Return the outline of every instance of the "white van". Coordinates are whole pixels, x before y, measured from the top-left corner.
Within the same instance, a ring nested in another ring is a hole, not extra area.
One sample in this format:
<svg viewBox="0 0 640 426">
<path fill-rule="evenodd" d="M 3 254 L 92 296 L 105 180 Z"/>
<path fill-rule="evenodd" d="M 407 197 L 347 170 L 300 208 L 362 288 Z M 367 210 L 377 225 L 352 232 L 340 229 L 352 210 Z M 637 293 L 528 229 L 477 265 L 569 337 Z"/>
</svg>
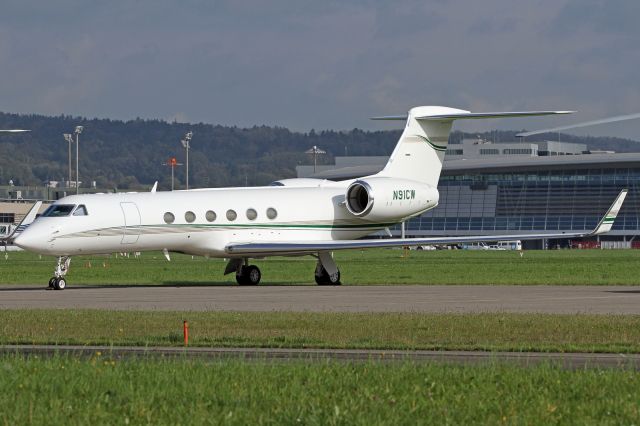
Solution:
<svg viewBox="0 0 640 426">
<path fill-rule="evenodd" d="M 514 240 L 510 241 L 498 241 L 496 245 L 501 249 L 508 250 L 522 250 L 522 244 L 520 240 Z"/>
</svg>

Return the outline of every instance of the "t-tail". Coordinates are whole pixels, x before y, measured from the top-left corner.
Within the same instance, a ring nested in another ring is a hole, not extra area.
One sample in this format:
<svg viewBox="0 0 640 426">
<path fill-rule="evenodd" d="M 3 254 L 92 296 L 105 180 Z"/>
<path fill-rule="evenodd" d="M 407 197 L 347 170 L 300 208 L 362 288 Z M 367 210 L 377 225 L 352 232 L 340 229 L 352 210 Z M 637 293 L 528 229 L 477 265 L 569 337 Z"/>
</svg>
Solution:
<svg viewBox="0 0 640 426">
<path fill-rule="evenodd" d="M 453 122 L 460 119 L 481 119 L 569 114 L 573 111 L 541 111 L 473 113 L 469 111 L 439 106 L 422 106 L 412 108 L 406 116 L 394 116 L 374 117 L 373 120 L 406 120 L 405 128 L 398 142 L 385 167 L 377 176 L 407 179 L 427 184 L 436 187 L 438 183 L 444 159 L 448 144 L 449 136 Z"/>
</svg>

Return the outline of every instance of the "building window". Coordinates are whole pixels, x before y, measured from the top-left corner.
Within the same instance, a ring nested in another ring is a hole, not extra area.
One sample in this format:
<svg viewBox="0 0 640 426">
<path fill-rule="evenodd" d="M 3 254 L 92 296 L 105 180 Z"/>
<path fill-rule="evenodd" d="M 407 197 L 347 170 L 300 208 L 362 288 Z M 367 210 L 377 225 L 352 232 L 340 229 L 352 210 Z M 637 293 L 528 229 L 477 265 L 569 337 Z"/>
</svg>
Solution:
<svg viewBox="0 0 640 426">
<path fill-rule="evenodd" d="M 174 222 L 175 221 L 175 217 L 172 213 L 168 212 L 167 211 L 164 215 L 164 219 L 165 223 L 170 224 Z"/>
<path fill-rule="evenodd" d="M 447 149 L 446 151 L 446 155 L 463 155 L 463 149 Z"/>
<path fill-rule="evenodd" d="M 273 208 L 268 208 L 266 212 L 268 218 L 272 220 L 276 218 L 277 216 L 277 211 Z"/>
<path fill-rule="evenodd" d="M 234 210 L 230 209 L 231 210 L 227 210 L 226 214 L 226 218 L 230 221 L 234 221 L 237 217 L 237 213 Z"/>
<path fill-rule="evenodd" d="M 257 217 L 257 213 L 255 209 L 251 208 L 250 208 L 246 211 L 246 215 L 249 220 L 255 220 Z"/>
<path fill-rule="evenodd" d="M 214 222 L 216 220 L 217 216 L 215 212 L 210 210 L 206 212 L 205 216 L 206 220 L 210 222 Z"/>
<path fill-rule="evenodd" d="M 185 214 L 185 219 L 188 223 L 192 223 L 195 221 L 196 217 L 194 213 L 190 211 L 187 211 Z"/>
<path fill-rule="evenodd" d="M 0 213 L 0 223 L 14 223 L 15 221 L 15 214 L 13 213 Z"/>
<path fill-rule="evenodd" d="M 522 148 L 514 149 L 516 148 L 513 148 L 509 149 L 505 149 L 503 150 L 503 154 L 508 155 L 517 155 L 528 154 L 528 155 L 532 154 L 532 149 L 526 149 Z"/>
<path fill-rule="evenodd" d="M 480 149 L 480 155 L 499 155 L 499 149 L 495 149 L 483 148 L 485 149 Z"/>
</svg>

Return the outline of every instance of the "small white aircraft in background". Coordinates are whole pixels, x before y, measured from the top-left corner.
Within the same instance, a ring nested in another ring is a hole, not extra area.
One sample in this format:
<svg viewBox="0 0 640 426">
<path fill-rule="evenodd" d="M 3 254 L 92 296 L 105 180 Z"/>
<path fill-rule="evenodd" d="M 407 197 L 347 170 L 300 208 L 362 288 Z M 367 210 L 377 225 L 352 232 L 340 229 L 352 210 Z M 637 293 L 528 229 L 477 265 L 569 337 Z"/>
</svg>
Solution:
<svg viewBox="0 0 640 426">
<path fill-rule="evenodd" d="M 34 223 L 14 241 L 19 247 L 42 254 L 58 256 L 57 266 L 48 286 L 64 290 L 71 256 L 120 252 L 162 250 L 169 259 L 169 251 L 209 257 L 230 258 L 224 274 L 235 272 L 239 285 L 259 284 L 262 272 L 249 259 L 270 256 L 312 255 L 318 259 L 314 278 L 319 285 L 340 285 L 340 273 L 332 257 L 334 250 L 486 241 L 584 237 L 609 232 L 626 195 L 623 190 L 595 229 L 587 233 L 492 235 L 403 239 L 358 239 L 421 214 L 437 206 L 439 198 L 437 187 L 451 127 L 455 120 L 534 116 L 570 113 L 566 111 L 479 113 L 439 106 L 423 106 L 411 109 L 407 116 L 378 117 L 385 120 L 406 120 L 406 126 L 385 168 L 377 174 L 354 180 L 335 182 L 312 179 L 286 179 L 265 187 L 197 189 L 183 191 L 157 192 L 137 193 L 74 195 L 58 200 Z"/>
</svg>

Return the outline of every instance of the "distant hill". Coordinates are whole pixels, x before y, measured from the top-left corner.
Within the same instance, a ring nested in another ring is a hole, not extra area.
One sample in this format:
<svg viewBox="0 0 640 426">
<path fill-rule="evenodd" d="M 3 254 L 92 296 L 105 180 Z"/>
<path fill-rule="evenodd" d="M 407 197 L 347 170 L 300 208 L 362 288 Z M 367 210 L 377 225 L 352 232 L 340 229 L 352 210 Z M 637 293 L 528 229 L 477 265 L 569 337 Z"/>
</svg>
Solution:
<svg viewBox="0 0 640 426">
<path fill-rule="evenodd" d="M 89 119 L 61 115 L 54 117 L 0 113 L 0 128 L 21 128 L 32 129 L 29 134 L 0 135 L 0 184 L 6 184 L 11 179 L 18 185 L 38 185 L 49 180 L 61 180 L 67 176 L 67 144 L 62 134 L 72 132 L 77 124 L 86 127 L 80 137 L 80 177 L 84 184 L 94 180 L 101 188 L 135 189 L 149 186 L 158 179 L 161 188 L 170 188 L 170 170 L 161 164 L 173 156 L 184 164 L 184 151 L 179 141 L 189 129 L 194 132 L 190 153 L 190 183 L 192 187 L 247 185 L 263 185 L 278 179 L 295 176 L 295 165 L 308 164 L 313 160 L 303 152 L 315 145 L 327 151 L 327 155 L 319 157 L 319 164 L 332 163 L 334 156 L 349 155 L 390 155 L 401 131 L 364 131 L 357 129 L 346 131 L 311 131 L 307 133 L 293 132 L 281 127 L 256 126 L 251 128 L 228 127 L 201 123 L 189 124 L 137 119 L 126 122 L 106 119 Z M 604 149 L 625 152 L 640 151 L 640 143 L 626 139 L 561 135 L 563 141 L 585 143 L 592 149 Z M 480 133 L 452 132 L 452 141 L 479 136 L 489 140 L 514 141 L 517 130 Z M 184 166 L 176 169 L 176 188 L 182 187 L 184 180 Z M 557 134 L 528 137 L 526 142 L 549 139 L 556 140 Z"/>
</svg>

